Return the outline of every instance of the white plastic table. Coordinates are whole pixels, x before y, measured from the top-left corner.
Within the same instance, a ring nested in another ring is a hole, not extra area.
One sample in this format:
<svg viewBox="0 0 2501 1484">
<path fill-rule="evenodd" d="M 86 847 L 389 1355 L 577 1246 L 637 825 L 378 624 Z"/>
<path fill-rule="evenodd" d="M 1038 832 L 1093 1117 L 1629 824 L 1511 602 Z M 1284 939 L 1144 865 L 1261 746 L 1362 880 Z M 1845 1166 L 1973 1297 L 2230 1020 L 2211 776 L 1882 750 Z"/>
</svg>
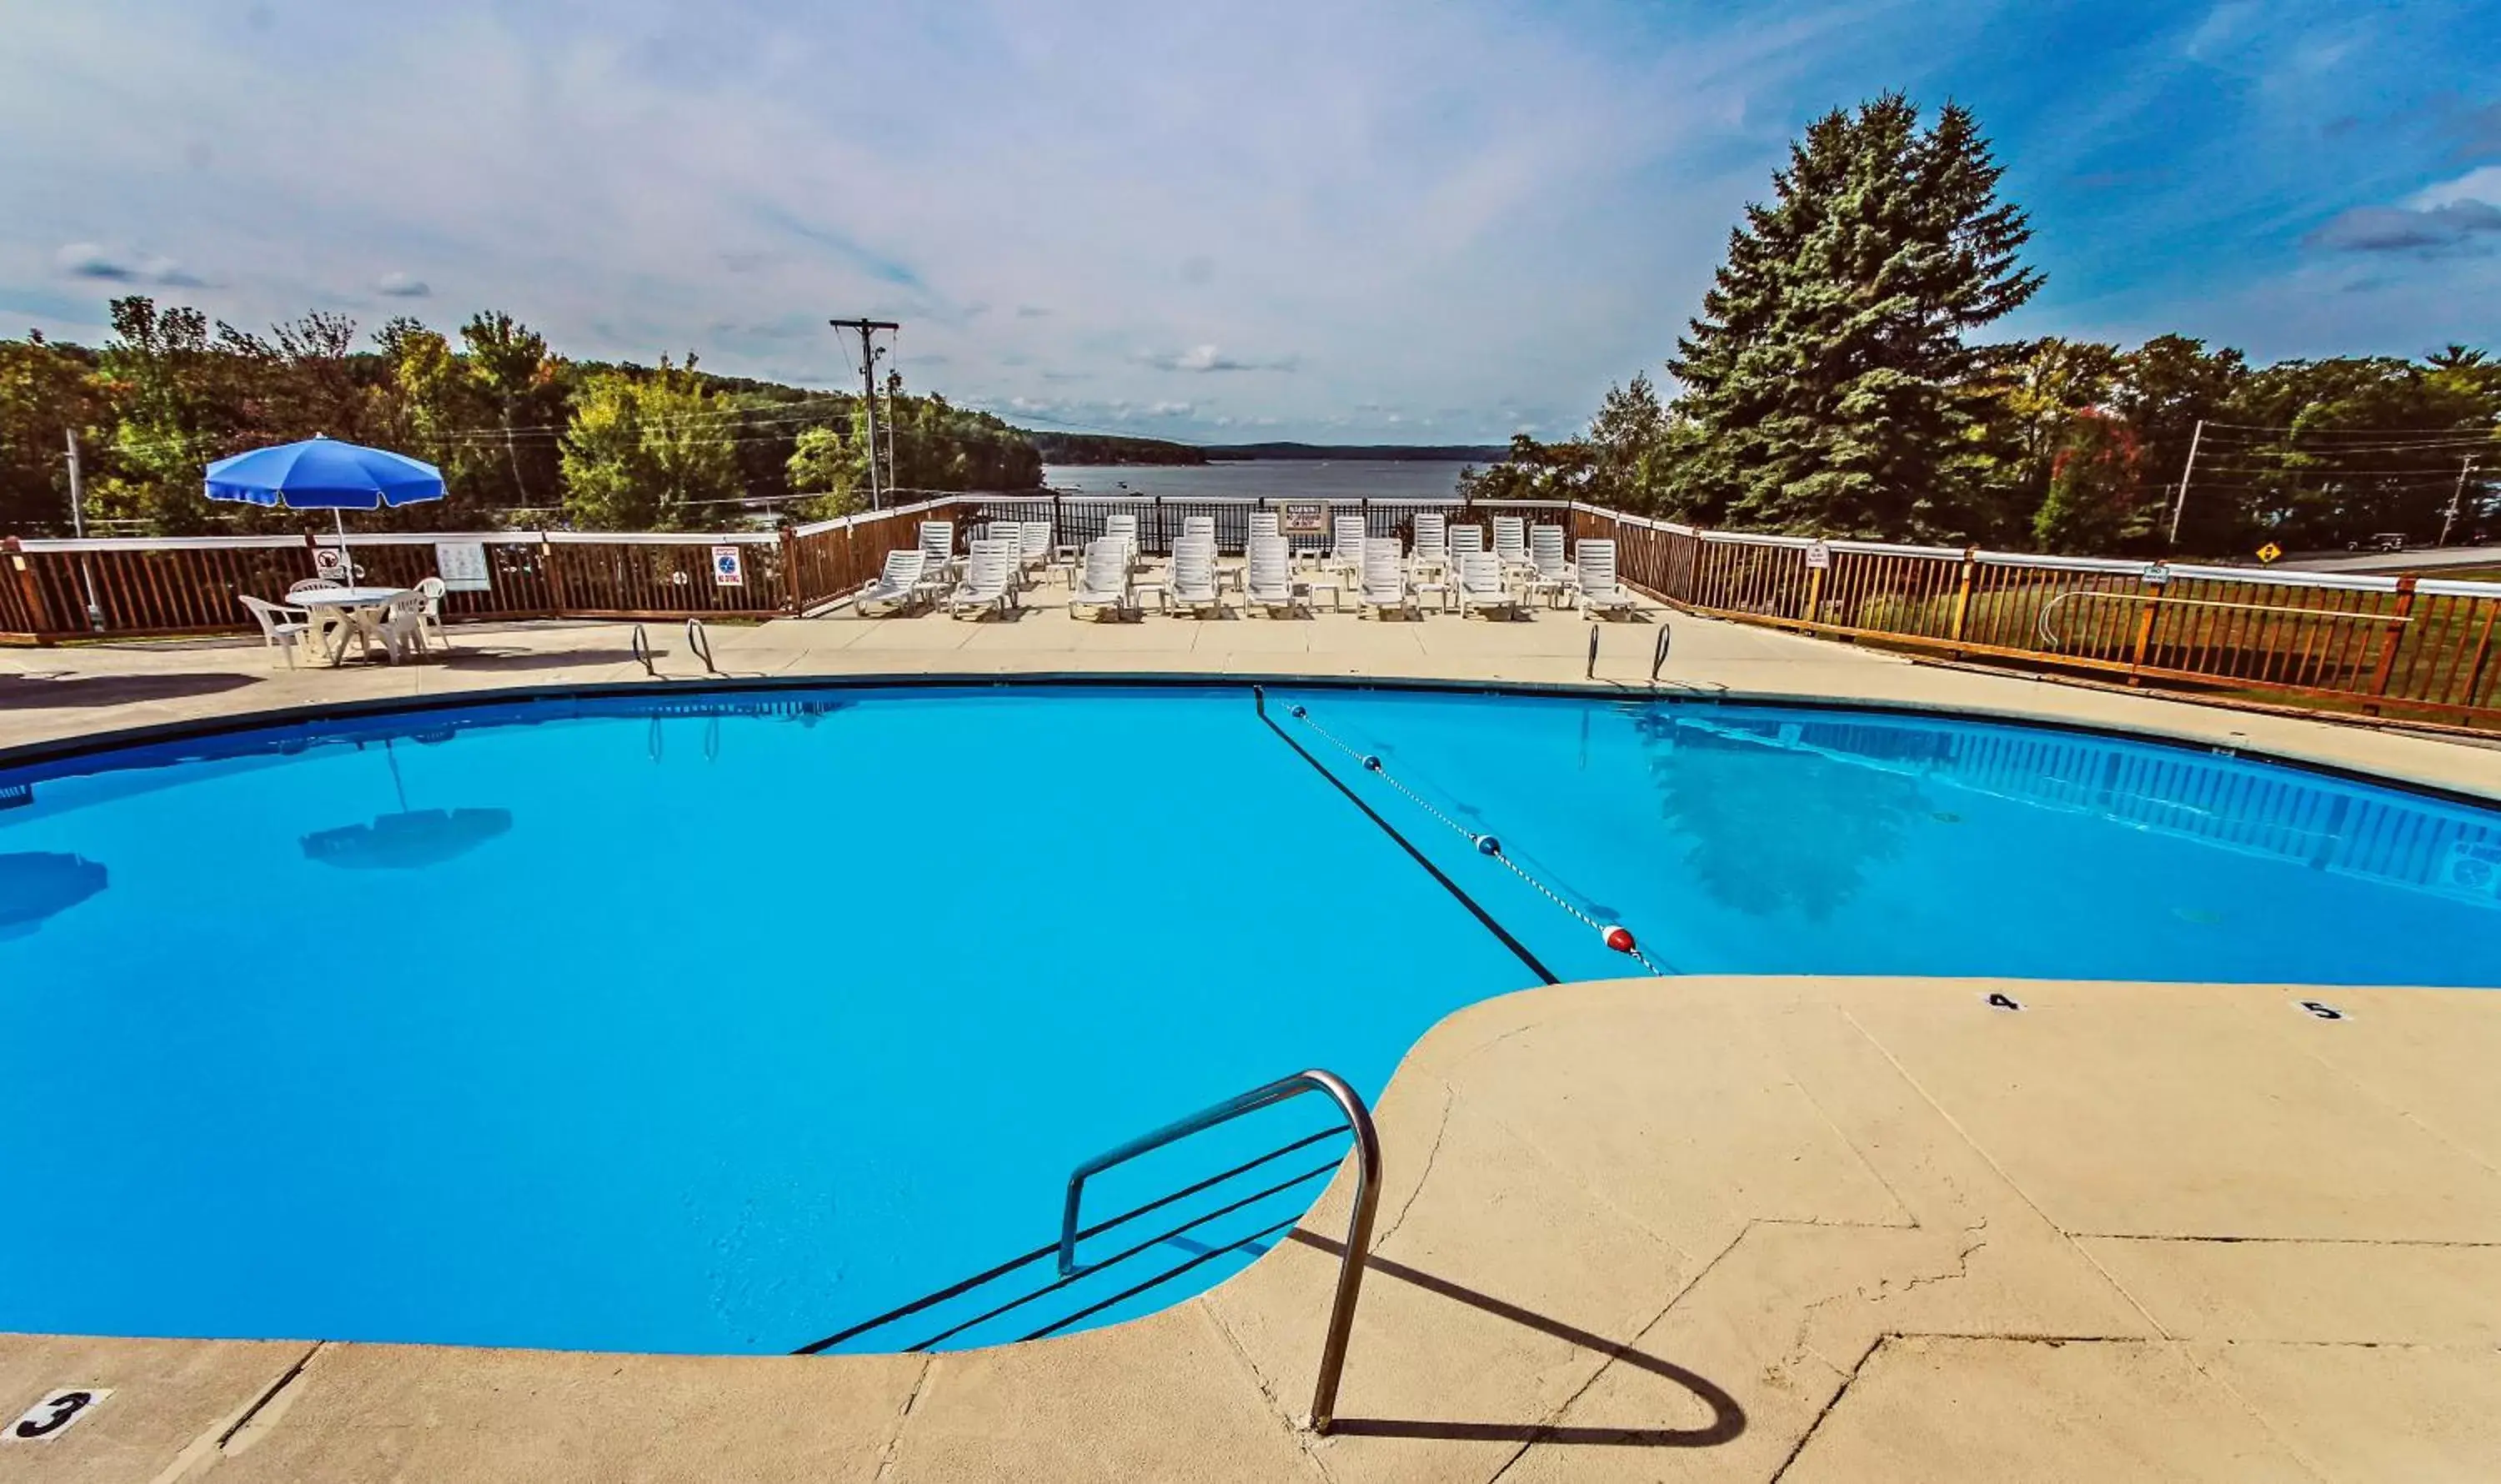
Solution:
<svg viewBox="0 0 2501 1484">
<path fill-rule="evenodd" d="M 414 590 L 391 588 L 350 587 L 309 590 L 292 593 L 281 600 L 284 605 L 308 610 L 334 609 L 339 616 L 338 635 L 330 656 L 334 668 L 342 664 L 350 635 L 372 636 L 375 630 L 371 615 Z"/>
</svg>

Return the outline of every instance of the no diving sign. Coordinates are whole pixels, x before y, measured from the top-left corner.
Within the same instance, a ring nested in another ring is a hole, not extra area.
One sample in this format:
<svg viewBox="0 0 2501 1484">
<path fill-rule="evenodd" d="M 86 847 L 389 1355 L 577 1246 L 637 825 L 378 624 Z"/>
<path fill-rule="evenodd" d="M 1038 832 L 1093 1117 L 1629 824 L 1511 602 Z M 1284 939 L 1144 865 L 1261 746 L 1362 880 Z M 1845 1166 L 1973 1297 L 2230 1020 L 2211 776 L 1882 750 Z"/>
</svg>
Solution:
<svg viewBox="0 0 2501 1484">
<path fill-rule="evenodd" d="M 744 587 L 743 554 L 738 546 L 722 545 L 711 548 L 712 576 L 717 587 Z"/>
</svg>

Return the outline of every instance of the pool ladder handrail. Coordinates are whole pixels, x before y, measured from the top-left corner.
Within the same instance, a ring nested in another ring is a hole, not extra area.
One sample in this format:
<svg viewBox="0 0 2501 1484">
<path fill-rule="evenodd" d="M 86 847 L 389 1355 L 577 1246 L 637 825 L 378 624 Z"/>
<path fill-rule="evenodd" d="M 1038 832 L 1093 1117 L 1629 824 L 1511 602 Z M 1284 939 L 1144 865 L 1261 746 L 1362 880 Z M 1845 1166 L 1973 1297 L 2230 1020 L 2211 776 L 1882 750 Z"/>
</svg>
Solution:
<svg viewBox="0 0 2501 1484">
<path fill-rule="evenodd" d="M 1067 1183 L 1058 1253 L 1059 1270 L 1063 1277 L 1077 1273 L 1076 1249 L 1084 1186 L 1089 1177 L 1188 1136 L 1260 1109 L 1314 1092 L 1325 1095 L 1336 1103 L 1353 1136 L 1357 1167 L 1357 1183 L 1325 1336 L 1308 1427 L 1318 1434 L 1329 1433 L 1380 1195 L 1381 1156 L 1377 1131 L 1365 1103 L 1341 1078 L 1323 1069 L 1307 1069 L 1207 1107 L 1079 1164 Z"/>
</svg>

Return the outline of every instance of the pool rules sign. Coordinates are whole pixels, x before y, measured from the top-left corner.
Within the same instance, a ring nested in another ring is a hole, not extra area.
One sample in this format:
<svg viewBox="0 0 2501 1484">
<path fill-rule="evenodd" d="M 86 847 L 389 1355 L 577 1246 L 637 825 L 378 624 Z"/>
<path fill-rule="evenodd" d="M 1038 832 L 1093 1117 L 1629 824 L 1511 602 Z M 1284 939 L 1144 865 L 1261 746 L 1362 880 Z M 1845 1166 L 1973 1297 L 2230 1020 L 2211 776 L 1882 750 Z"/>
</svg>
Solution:
<svg viewBox="0 0 2501 1484">
<path fill-rule="evenodd" d="M 713 578 L 717 587 L 738 588 L 745 586 L 742 550 L 729 544 L 711 547 L 711 566 Z"/>
</svg>

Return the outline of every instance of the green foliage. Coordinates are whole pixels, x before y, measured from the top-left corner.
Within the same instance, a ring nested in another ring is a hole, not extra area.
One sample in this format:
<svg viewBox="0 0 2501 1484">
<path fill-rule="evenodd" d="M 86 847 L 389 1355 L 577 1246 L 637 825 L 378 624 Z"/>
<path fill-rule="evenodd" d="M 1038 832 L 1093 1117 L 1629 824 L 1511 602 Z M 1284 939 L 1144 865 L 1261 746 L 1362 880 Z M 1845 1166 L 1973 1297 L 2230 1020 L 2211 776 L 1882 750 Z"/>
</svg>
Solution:
<svg viewBox="0 0 2501 1484">
<path fill-rule="evenodd" d="M 577 520 L 630 523 L 650 510 L 700 524 L 738 520 L 734 499 L 802 517 L 838 508 L 866 491 L 865 455 L 850 454 L 851 485 L 837 482 L 824 440 L 853 438 L 859 398 L 663 365 L 661 369 L 565 362 L 539 333 L 504 312 L 481 312 L 449 336 L 407 317 L 388 320 L 360 346 L 352 320 L 319 311 L 256 334 L 213 321 L 197 310 L 131 295 L 112 305 L 113 338 L 100 352 L 41 337 L 0 341 L 0 534 L 62 532 L 69 526 L 64 432 L 80 429 L 90 517 L 120 532 L 284 531 L 310 524 L 303 513 L 208 502 L 200 491 L 204 465 L 229 454 L 323 433 L 402 451 L 438 466 L 446 478 L 445 500 L 356 515 L 358 528 L 464 529 Z M 896 424 L 882 474 L 904 490 L 1039 489 L 1042 459 L 1023 434 L 995 417 L 903 392 L 890 383 Z M 569 489 L 566 433 L 586 486 Z M 696 422 L 672 417 L 672 408 L 703 407 Z"/>
<path fill-rule="evenodd" d="M 1917 107 L 1890 93 L 1849 113 L 1837 110 L 1814 123 L 1774 181 L 1774 201 L 1751 206 L 1671 369 L 1685 388 L 1677 409 L 1684 422 L 1666 504 L 1693 520 L 1838 535 L 1958 536 L 1966 523 L 1958 486 L 1972 477 L 1959 455 L 1981 422 L 1969 390 L 1987 359 L 1963 338 L 2025 302 L 2042 281 L 2017 258 L 2029 234 L 2022 213 L 1995 198 L 2001 173 L 1968 110 L 1949 104 L 1924 130 Z"/>
<path fill-rule="evenodd" d="M 1585 436 L 1560 445 L 1517 439 L 1509 461 L 1463 475 L 1463 489 L 1483 498 L 1571 495 L 1712 525 L 1912 541 L 1961 541 L 2118 555 L 2243 556 L 2271 539 L 2291 550 L 2338 547 L 2390 529 L 2417 541 L 2501 534 L 2501 365 L 2477 348 L 2451 343 L 2419 360 L 2348 356 L 2252 369 L 2239 351 L 2165 334 L 2134 348 L 2058 339 L 1983 345 L 1969 339 L 2035 293 L 2042 278 L 2017 258 L 2030 234 L 2021 211 L 1996 197 L 2001 172 L 1969 111 L 1949 105 L 1926 127 L 1906 98 L 1893 94 L 1817 119 L 1774 178 L 1771 201 L 1748 207 L 1701 310 L 1668 365 L 1680 388 L 1663 407 L 1643 377 L 1609 391 Z M 2194 439 L 2199 453 L 2173 541 L 2170 512 Z"/>
<path fill-rule="evenodd" d="M 841 431 L 830 427 L 811 427 L 799 433 L 786 464 L 788 484 L 793 491 L 809 493 L 801 513 L 807 520 L 822 520 L 851 514 L 866 507 L 868 499 L 868 472 L 865 446 L 856 427 Z"/>
<path fill-rule="evenodd" d="M 83 358 L 35 335 L 23 341 L 0 341 L 0 535 L 18 529 L 42 529 L 66 521 L 69 493 L 65 454 L 67 433 L 75 429 L 91 444 L 103 404 L 91 380 L 91 357 Z"/>
<path fill-rule="evenodd" d="M 2162 504 L 2157 496 L 2149 496 L 2141 477 L 2138 444 L 2130 427 L 2113 416 L 2085 410 L 2069 417 L 2058 429 L 2058 446 L 2051 460 L 2048 489 L 2033 518 L 2034 535 L 2042 550 L 2074 554 L 2112 555 L 2140 546 L 2155 530 Z"/>
<path fill-rule="evenodd" d="M 705 389 L 695 376 L 691 354 L 681 371 L 664 356 L 657 372 L 644 377 L 617 370 L 592 376 L 580 390 L 560 453 L 567 513 L 579 527 L 596 530 L 675 530 L 723 516 L 718 508 L 738 498 L 737 463 L 727 421 L 732 411 L 726 398 Z"/>
</svg>

